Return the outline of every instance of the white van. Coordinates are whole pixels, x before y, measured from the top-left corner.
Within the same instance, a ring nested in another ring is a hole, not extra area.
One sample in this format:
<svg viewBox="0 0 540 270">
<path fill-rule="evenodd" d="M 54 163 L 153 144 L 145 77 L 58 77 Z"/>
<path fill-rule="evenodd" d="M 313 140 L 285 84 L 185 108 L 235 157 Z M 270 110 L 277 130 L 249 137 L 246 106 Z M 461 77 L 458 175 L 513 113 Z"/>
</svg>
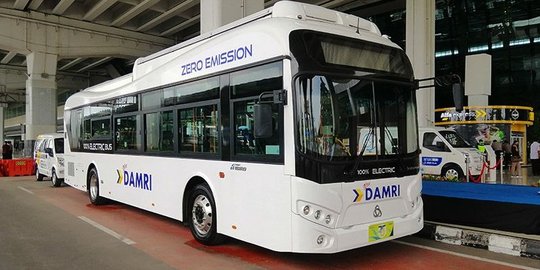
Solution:
<svg viewBox="0 0 540 270">
<path fill-rule="evenodd" d="M 38 136 L 34 146 L 34 158 L 36 162 L 36 181 L 42 181 L 44 177 L 51 177 L 52 185 L 58 187 L 62 185 L 64 177 L 64 139 L 63 134 L 59 133 L 53 134 L 43 134 Z"/>
<path fill-rule="evenodd" d="M 440 175 L 449 179 L 456 179 L 464 180 L 466 169 L 465 157 L 467 153 L 470 161 L 469 168 L 470 174 L 474 177 L 480 175 L 483 164 L 483 156 L 477 150 L 468 143 L 457 133 L 452 129 L 448 129 L 432 127 L 430 128 L 419 128 L 419 137 L 422 151 L 420 157 L 422 174 Z"/>
</svg>

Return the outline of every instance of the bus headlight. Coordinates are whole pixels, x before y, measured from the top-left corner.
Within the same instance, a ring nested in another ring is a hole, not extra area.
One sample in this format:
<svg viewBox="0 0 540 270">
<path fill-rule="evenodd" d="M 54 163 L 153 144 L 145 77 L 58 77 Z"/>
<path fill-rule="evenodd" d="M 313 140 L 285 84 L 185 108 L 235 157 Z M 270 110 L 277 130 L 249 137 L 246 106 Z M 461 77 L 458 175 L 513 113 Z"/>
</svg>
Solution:
<svg viewBox="0 0 540 270">
<path fill-rule="evenodd" d="M 328 224 L 330 224 L 332 220 L 332 219 L 331 215 L 326 215 L 325 219 L 325 223 Z"/>
<path fill-rule="evenodd" d="M 315 219 L 319 219 L 321 215 L 321 210 L 316 210 L 318 211 L 315 211 L 314 215 Z"/>
<path fill-rule="evenodd" d="M 303 207 L 303 211 L 304 215 L 308 215 L 310 212 L 310 207 L 311 206 L 307 205 Z"/>
<path fill-rule="evenodd" d="M 322 245 L 325 241 L 325 239 L 324 235 L 320 235 L 318 236 L 316 241 L 318 245 Z"/>
</svg>

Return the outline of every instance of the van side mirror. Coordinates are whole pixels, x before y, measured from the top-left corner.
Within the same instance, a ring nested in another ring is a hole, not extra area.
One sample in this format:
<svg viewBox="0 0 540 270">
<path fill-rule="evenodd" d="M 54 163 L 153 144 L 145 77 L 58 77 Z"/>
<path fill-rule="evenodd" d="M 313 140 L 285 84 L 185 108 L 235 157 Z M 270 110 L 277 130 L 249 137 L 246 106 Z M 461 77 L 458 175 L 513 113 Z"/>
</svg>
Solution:
<svg viewBox="0 0 540 270">
<path fill-rule="evenodd" d="M 45 153 L 47 153 L 50 157 L 54 157 L 53 149 L 51 148 L 45 148 Z"/>
<path fill-rule="evenodd" d="M 436 143 L 437 150 L 438 149 L 440 149 L 442 151 L 446 151 L 448 150 L 444 142 L 440 141 Z"/>
<path fill-rule="evenodd" d="M 461 83 L 455 83 L 453 84 L 452 85 L 452 91 L 455 108 L 457 112 L 459 112 L 463 111 L 463 87 Z"/>
<path fill-rule="evenodd" d="M 259 103 L 254 105 L 254 138 L 268 138 L 272 137 L 273 133 L 272 105 L 268 103 Z"/>
</svg>

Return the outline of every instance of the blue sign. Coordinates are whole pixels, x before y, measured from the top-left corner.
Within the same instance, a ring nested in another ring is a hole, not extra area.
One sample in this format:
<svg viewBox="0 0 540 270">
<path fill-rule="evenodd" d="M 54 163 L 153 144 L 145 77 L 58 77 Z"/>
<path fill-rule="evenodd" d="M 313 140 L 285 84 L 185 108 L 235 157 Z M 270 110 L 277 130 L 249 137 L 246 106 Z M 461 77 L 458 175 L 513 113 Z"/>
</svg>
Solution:
<svg viewBox="0 0 540 270">
<path fill-rule="evenodd" d="M 442 158 L 440 157 L 422 157 L 422 165 L 431 166 L 437 166 L 441 164 L 442 160 Z"/>
</svg>

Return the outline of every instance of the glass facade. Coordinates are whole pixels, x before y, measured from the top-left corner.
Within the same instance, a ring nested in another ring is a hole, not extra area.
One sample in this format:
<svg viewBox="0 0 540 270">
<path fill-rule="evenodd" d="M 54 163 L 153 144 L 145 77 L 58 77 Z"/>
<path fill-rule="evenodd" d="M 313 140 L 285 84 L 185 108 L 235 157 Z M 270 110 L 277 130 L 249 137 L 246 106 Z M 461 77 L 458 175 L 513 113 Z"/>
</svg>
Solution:
<svg viewBox="0 0 540 270">
<path fill-rule="evenodd" d="M 489 105 L 519 105 L 533 107 L 536 112 L 540 107 L 540 1 L 532 0 L 436 0 L 435 53 L 436 76 L 456 73 L 465 79 L 465 56 L 470 55 L 484 53 L 492 55 L 492 92 L 489 98 Z M 389 35 L 394 42 L 405 49 L 405 2 L 392 10 L 369 17 L 380 29 L 382 33 Z M 454 107 L 450 89 L 437 89 L 435 108 Z M 538 116 L 533 126 L 529 127 L 529 135 L 540 136 L 540 124 Z M 351 13 L 366 16 L 359 10 Z"/>
</svg>

